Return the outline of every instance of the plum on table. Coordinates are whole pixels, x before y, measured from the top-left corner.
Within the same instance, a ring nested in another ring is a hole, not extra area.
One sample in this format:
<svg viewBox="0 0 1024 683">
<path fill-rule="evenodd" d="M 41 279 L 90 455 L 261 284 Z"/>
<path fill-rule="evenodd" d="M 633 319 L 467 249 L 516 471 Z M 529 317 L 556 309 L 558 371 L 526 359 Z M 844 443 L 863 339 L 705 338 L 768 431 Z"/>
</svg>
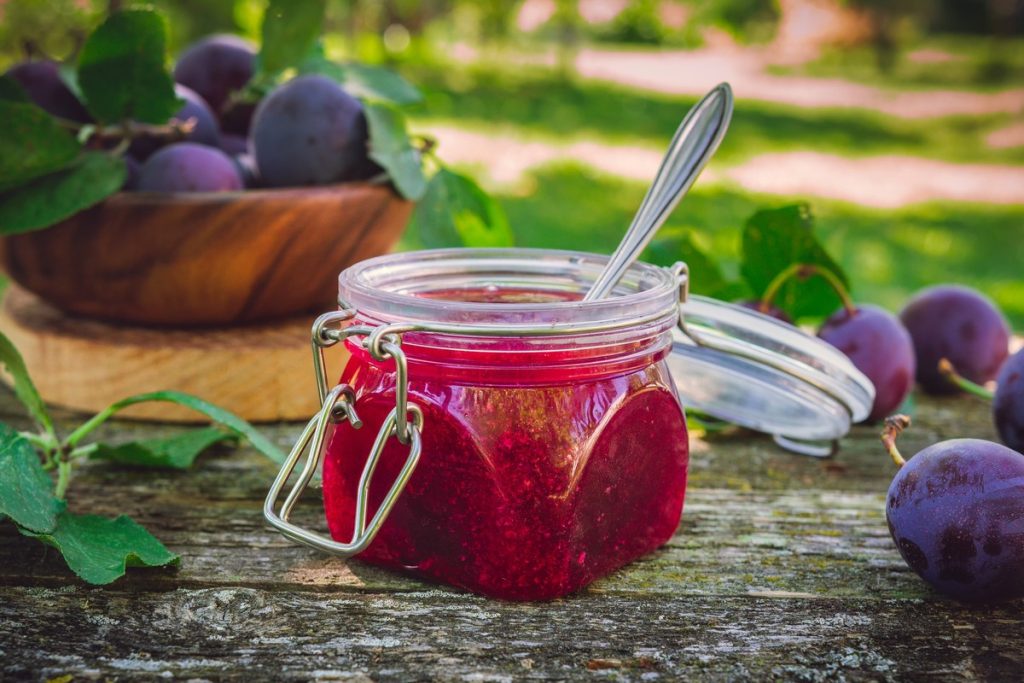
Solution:
<svg viewBox="0 0 1024 683">
<path fill-rule="evenodd" d="M 881 308 L 870 304 L 860 304 L 850 308 L 841 308 L 824 322 L 817 335 L 844 353 L 858 369 L 870 379 L 875 388 L 875 398 L 867 421 L 877 421 L 890 414 L 900 406 L 912 390 L 916 363 L 913 345 L 910 335 L 896 316 Z"/>
<path fill-rule="evenodd" d="M 1024 596 L 1024 455 L 999 444 L 979 439 L 952 439 L 927 447 L 905 462 L 894 445 L 896 436 L 909 425 L 909 418 L 899 414 L 888 419 L 883 441 L 900 468 L 887 491 L 886 516 L 891 535 L 907 565 L 938 591 L 964 601 L 996 601 Z"/>
<path fill-rule="evenodd" d="M 994 422 L 1001 439 L 1007 446 L 1019 452 L 1024 452 L 1024 349 L 1018 351 L 1004 363 L 997 377 L 997 388 L 994 395 L 993 408 Z"/>
<path fill-rule="evenodd" d="M 916 379 L 925 391 L 935 394 L 955 393 L 960 389 L 939 371 L 939 362 L 944 358 L 948 359 L 962 376 L 979 385 L 994 379 L 1002 364 L 1008 355 L 1009 329 L 1006 319 L 990 300 L 975 290 L 957 285 L 940 285 L 922 290 L 909 301 L 899 316 L 913 340 L 917 364 Z"/>
</svg>

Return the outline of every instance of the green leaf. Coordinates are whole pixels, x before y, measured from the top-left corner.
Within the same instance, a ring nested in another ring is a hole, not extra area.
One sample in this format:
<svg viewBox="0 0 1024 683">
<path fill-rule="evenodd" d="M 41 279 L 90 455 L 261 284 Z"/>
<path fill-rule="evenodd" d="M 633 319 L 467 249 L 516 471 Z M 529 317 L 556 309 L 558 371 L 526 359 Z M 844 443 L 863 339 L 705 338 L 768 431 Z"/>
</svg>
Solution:
<svg viewBox="0 0 1024 683">
<path fill-rule="evenodd" d="M 760 297 L 775 277 L 788 267 L 798 263 L 813 264 L 829 269 L 848 287 L 848 280 L 841 268 L 828 254 L 813 233 L 813 217 L 807 204 L 796 204 L 779 208 L 757 211 L 747 222 L 742 235 L 742 257 L 741 272 L 756 297 Z M 819 317 L 829 315 L 842 305 L 840 298 L 829 284 L 819 276 L 805 279 L 795 278 L 782 287 L 774 303 L 796 320 L 805 317 Z"/>
<path fill-rule="evenodd" d="M 160 402 L 168 402 L 187 407 L 205 415 L 214 421 L 225 426 L 233 432 L 247 439 L 251 445 L 272 460 L 278 463 L 284 462 L 285 454 L 249 423 L 231 412 L 193 395 L 175 391 L 159 391 L 128 397 L 115 403 L 77 429 L 68 438 L 68 442 L 73 446 L 86 434 L 118 411 L 132 405 L 151 401 Z"/>
<path fill-rule="evenodd" d="M 80 146 L 72 134 L 60 126 L 54 118 L 41 109 L 32 104 L 0 99 L 0 121 L 4 122 L 0 128 L 0 189 L 22 185 L 36 178 L 66 167 L 75 161 L 80 151 Z"/>
<path fill-rule="evenodd" d="M 0 78 L 0 100 L 12 102 L 27 103 L 31 103 L 27 94 L 20 84 L 12 77 L 8 75 L 2 75 Z"/>
<path fill-rule="evenodd" d="M 163 18 L 153 10 L 133 9 L 114 13 L 89 36 L 80 55 L 78 65 L 78 82 L 86 101 L 87 108 L 102 123 L 116 123 L 128 119 L 155 124 L 166 123 L 181 106 L 175 94 L 173 81 L 166 67 L 166 27 Z"/>
<path fill-rule="evenodd" d="M 58 516 L 56 528 L 46 533 L 36 533 L 26 529 L 20 529 L 23 534 L 37 538 L 59 550 L 70 568 L 75 574 L 88 583 L 101 585 L 108 584 L 124 575 L 127 567 L 177 565 L 181 558 L 170 551 L 146 529 L 126 516 L 110 519 L 95 515 L 77 515 L 64 511 Z"/>
<path fill-rule="evenodd" d="M 387 171 L 401 195 L 407 199 L 417 201 L 423 197 L 427 187 L 427 182 L 423 172 L 420 154 L 411 144 L 404 115 L 392 105 L 371 102 L 364 105 L 369 127 L 369 156 Z"/>
<path fill-rule="evenodd" d="M 687 229 L 669 229 L 652 242 L 641 258 L 656 265 L 670 266 L 679 261 L 685 262 L 688 266 L 690 277 L 689 291 L 693 293 L 714 296 L 730 284 L 716 260 L 699 246 L 692 231 Z"/>
<path fill-rule="evenodd" d="M 9 338 L 0 331 L 0 362 L 13 379 L 13 388 L 16 396 L 26 408 L 34 420 L 50 434 L 54 434 L 52 422 L 45 405 L 30 376 L 22 356 Z"/>
<path fill-rule="evenodd" d="M 704 437 L 726 432 L 735 429 L 735 425 L 704 414 L 688 410 L 686 416 L 687 429 L 690 437 Z"/>
<path fill-rule="evenodd" d="M 264 15 L 262 27 L 262 45 L 258 60 L 260 71 L 266 74 L 275 74 L 286 69 L 299 66 L 315 46 L 322 30 L 325 11 L 325 0 L 270 0 Z"/>
<path fill-rule="evenodd" d="M 339 82 L 347 92 L 361 99 L 398 105 L 406 105 L 419 102 L 423 99 L 420 91 L 394 71 L 385 68 L 354 63 L 342 64 L 329 60 L 324 53 L 322 45 L 318 42 L 298 67 L 299 73 L 323 75 Z"/>
<path fill-rule="evenodd" d="M 197 457 L 212 445 L 226 441 L 237 441 L 237 435 L 225 432 L 215 427 L 208 427 L 189 431 L 166 439 L 148 439 L 115 446 L 104 444 L 96 444 L 96 449 L 90 455 L 91 459 L 105 460 L 131 466 L 157 468 L 187 469 L 191 467 Z"/>
<path fill-rule="evenodd" d="M 72 92 L 79 101 L 84 101 L 84 95 L 81 88 L 76 64 L 68 63 L 61 63 L 58 69 L 59 75 L 62 81 Z"/>
<path fill-rule="evenodd" d="M 47 227 L 97 203 L 119 190 L 123 185 L 126 171 L 123 160 L 103 152 L 86 152 L 75 165 L 68 169 L 45 176 L 17 189 L 0 194 L 0 234 L 15 234 Z"/>
<path fill-rule="evenodd" d="M 514 238 L 502 207 L 477 185 L 471 178 L 442 167 L 432 178 L 423 197 L 416 207 L 415 220 L 423 245 L 429 248 L 461 245 L 477 247 L 491 247 L 510 246 L 514 244 Z"/>
<path fill-rule="evenodd" d="M 54 497 L 54 484 L 43 468 L 38 455 L 29 442 L 9 426 L 0 423 L 0 517 L 7 516 L 20 526 L 30 530 L 43 533 L 52 531 L 57 526 L 57 516 L 61 509 L 61 503 Z"/>
<path fill-rule="evenodd" d="M 356 96 L 364 99 L 388 102 L 399 105 L 413 104 L 422 101 L 422 95 L 420 91 L 398 74 L 385 68 L 354 63 L 350 63 L 342 67 L 344 76 L 342 83 L 347 91 Z"/>
</svg>

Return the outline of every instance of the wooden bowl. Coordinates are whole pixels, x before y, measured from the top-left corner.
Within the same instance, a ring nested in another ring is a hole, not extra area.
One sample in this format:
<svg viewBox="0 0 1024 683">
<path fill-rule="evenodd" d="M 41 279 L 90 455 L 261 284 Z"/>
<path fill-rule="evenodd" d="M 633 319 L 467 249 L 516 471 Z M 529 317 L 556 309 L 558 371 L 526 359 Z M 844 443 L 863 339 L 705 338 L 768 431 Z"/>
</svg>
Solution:
<svg viewBox="0 0 1024 683">
<path fill-rule="evenodd" d="M 48 229 L 4 238 L 0 262 L 13 280 L 59 309 L 73 314 L 123 323 L 165 326 L 221 326 L 255 322 L 336 307 L 338 273 L 353 263 L 389 251 L 401 235 L 414 207 L 387 187 L 362 183 L 318 187 L 189 194 L 121 193 Z"/>
</svg>

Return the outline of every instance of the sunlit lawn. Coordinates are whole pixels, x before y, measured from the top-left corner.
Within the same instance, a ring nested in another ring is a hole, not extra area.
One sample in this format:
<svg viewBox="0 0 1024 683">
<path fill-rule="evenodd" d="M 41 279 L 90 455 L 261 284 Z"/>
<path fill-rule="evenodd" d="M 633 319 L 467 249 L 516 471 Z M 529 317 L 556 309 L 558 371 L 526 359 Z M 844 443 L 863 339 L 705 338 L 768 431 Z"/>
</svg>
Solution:
<svg viewBox="0 0 1024 683">
<path fill-rule="evenodd" d="M 1001 40 L 961 36 L 935 36 L 907 45 L 888 70 L 879 69 L 876 55 L 870 47 L 826 51 L 817 59 L 801 66 L 770 69 L 776 73 L 792 73 L 834 78 L 840 78 L 895 88 L 920 89 L 950 88 L 985 91 L 1024 86 L 1024 38 L 1008 38 Z M 952 59 L 941 60 L 933 58 L 941 52 Z M 915 59 L 914 52 L 927 54 Z"/>
<path fill-rule="evenodd" d="M 694 99 L 646 92 L 599 81 L 563 77 L 544 67 L 456 67 L 438 65 L 404 69 L 425 90 L 426 102 L 415 109 L 413 114 L 424 127 L 434 120 L 487 131 L 497 126 L 513 126 L 522 134 L 544 139 L 586 138 L 621 144 L 638 144 L 660 148 L 665 145 Z M 1024 148 L 990 149 L 983 140 L 987 133 L 1014 120 L 1009 114 L 948 117 L 923 121 L 904 120 L 861 109 L 809 109 L 741 99 L 737 105 L 730 131 L 715 159 L 720 162 L 734 163 L 764 152 L 804 149 L 845 155 L 906 154 L 960 162 L 1024 163 Z"/>
</svg>

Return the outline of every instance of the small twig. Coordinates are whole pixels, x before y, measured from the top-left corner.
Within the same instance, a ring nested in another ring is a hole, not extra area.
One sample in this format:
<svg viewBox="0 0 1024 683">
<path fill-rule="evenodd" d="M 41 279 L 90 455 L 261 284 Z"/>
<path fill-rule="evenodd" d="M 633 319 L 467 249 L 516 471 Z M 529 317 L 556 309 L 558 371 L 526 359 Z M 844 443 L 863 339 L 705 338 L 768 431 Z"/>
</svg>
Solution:
<svg viewBox="0 0 1024 683">
<path fill-rule="evenodd" d="M 994 398 L 994 393 L 982 386 L 967 379 L 958 373 L 953 365 L 946 357 L 940 359 L 938 366 L 938 370 L 942 376 L 954 385 L 966 392 L 986 400 L 992 401 Z"/>
<path fill-rule="evenodd" d="M 887 450 L 894 462 L 898 467 L 902 467 L 906 462 L 899 451 L 896 445 L 896 439 L 911 423 L 911 418 L 903 414 L 896 414 L 885 419 L 884 423 L 885 427 L 881 435 L 881 439 Z"/>
<path fill-rule="evenodd" d="M 70 462 L 64 461 L 58 462 L 58 479 L 55 491 L 55 497 L 60 500 L 64 500 L 71 476 L 71 470 L 72 466 Z"/>
<path fill-rule="evenodd" d="M 426 155 L 436 149 L 438 143 L 435 137 L 427 135 L 415 135 L 411 137 L 414 146 L 421 154 Z"/>
<path fill-rule="evenodd" d="M 126 122 L 109 126 L 100 126 L 90 123 L 84 123 L 56 117 L 58 124 L 76 133 L 85 128 L 93 128 L 91 136 L 101 140 L 132 138 L 145 135 L 173 139 L 183 139 L 194 130 L 197 121 L 194 117 L 184 120 L 172 119 L 166 124 L 147 124 L 135 122 Z"/>
<path fill-rule="evenodd" d="M 816 275 L 826 280 L 839 297 L 844 308 L 851 314 L 855 313 L 857 309 L 846 287 L 840 279 L 832 270 L 815 264 L 803 263 L 795 263 L 781 271 L 769 284 L 761 298 L 758 309 L 765 313 L 770 310 L 775 299 L 784 284 L 794 277 L 799 277 L 805 280 Z"/>
</svg>

